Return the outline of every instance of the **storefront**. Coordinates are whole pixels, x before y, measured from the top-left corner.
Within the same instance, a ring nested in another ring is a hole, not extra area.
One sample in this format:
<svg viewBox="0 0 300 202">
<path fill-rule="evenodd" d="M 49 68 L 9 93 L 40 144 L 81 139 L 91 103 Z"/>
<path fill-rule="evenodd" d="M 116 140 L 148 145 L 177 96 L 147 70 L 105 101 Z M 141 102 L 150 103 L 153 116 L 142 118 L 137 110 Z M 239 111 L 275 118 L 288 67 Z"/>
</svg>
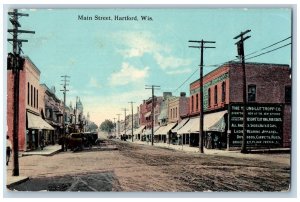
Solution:
<svg viewBox="0 0 300 202">
<path fill-rule="evenodd" d="M 30 112 L 27 112 L 27 119 L 26 124 L 27 122 L 26 135 L 26 150 L 34 150 L 39 148 L 41 141 L 45 141 L 46 135 L 49 134 L 50 131 L 54 131 L 54 128 L 50 125 L 38 115 Z"/>
</svg>

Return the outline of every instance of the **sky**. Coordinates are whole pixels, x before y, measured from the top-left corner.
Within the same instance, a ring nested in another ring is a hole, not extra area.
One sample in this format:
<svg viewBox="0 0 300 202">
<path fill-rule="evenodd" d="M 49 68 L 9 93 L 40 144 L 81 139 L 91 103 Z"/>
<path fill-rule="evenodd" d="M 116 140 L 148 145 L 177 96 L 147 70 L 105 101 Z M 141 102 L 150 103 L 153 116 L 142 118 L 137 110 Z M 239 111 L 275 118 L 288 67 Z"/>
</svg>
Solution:
<svg viewBox="0 0 300 202">
<path fill-rule="evenodd" d="M 286 40 L 264 50 L 260 50 L 291 36 L 292 30 L 291 10 L 287 8 L 266 9 L 260 8 L 254 9 L 238 8 L 156 9 L 106 9 L 24 9 L 19 12 L 28 13 L 30 17 L 22 17 L 19 21 L 23 29 L 34 30 L 35 34 L 22 34 L 19 38 L 28 39 L 29 43 L 23 43 L 22 50 L 41 71 L 40 83 L 44 83 L 50 88 L 55 85 L 57 96 L 62 100 L 62 75 L 70 75 L 66 103 L 75 105 L 76 96 L 79 96 L 84 108 L 84 113 L 89 112 L 91 120 L 98 125 L 106 119 L 118 118 L 116 114 L 124 114 L 123 108 L 131 109 L 130 101 L 134 102 L 134 114 L 143 100 L 148 99 L 151 95 L 151 90 L 145 89 L 145 85 L 159 85 L 161 90 L 155 90 L 155 95 L 161 96 L 163 92 L 172 92 L 174 96 L 179 96 L 180 92 L 186 92 L 189 97 L 189 84 L 199 78 L 200 49 L 188 48 L 189 45 L 198 45 L 187 42 L 191 40 L 199 40 L 216 41 L 214 49 L 204 49 L 204 75 L 216 68 L 215 64 L 221 64 L 236 58 L 237 50 L 234 37 L 243 31 L 250 29 L 248 35 L 252 37 L 245 41 L 245 55 L 255 52 L 254 56 L 281 46 L 290 43 L 291 39 Z M 249 60 L 247 62 L 257 62 L 287 64 L 291 64 L 291 45 Z M 121 21 L 113 20 L 115 16 L 137 16 L 138 21 Z M 95 16 L 112 17 L 112 20 L 95 20 Z M 79 20 L 78 15 L 88 16 L 94 18 L 91 20 Z M 152 20 L 142 20 L 140 16 L 150 16 Z M 11 44 L 7 43 L 7 50 L 11 51 Z M 182 83 L 191 76 L 187 83 Z"/>
</svg>

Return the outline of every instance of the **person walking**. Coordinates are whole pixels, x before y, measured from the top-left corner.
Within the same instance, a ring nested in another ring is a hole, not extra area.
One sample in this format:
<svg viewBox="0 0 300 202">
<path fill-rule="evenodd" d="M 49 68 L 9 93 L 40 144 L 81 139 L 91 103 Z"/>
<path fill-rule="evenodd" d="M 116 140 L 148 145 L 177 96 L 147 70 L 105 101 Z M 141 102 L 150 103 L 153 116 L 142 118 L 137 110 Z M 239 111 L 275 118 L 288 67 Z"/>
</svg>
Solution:
<svg viewBox="0 0 300 202">
<path fill-rule="evenodd" d="M 8 135 L 7 134 L 6 149 L 6 165 L 7 167 L 10 159 L 10 156 L 12 152 L 12 144 L 10 140 Z"/>
</svg>

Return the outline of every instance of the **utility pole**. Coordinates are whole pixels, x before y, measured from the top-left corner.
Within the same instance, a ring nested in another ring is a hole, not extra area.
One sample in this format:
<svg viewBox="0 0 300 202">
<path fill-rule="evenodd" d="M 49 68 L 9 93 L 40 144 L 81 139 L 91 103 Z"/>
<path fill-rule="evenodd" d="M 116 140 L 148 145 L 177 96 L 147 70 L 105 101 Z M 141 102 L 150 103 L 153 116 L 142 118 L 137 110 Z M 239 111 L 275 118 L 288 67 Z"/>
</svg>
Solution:
<svg viewBox="0 0 300 202">
<path fill-rule="evenodd" d="M 123 108 L 121 109 L 124 110 L 125 117 L 124 119 L 124 123 L 125 135 L 125 139 L 127 134 L 125 133 L 127 132 L 126 129 L 126 111 L 129 109 Z"/>
<path fill-rule="evenodd" d="M 205 41 L 202 39 L 201 41 L 197 41 L 191 40 L 188 42 L 199 43 L 200 43 L 200 46 L 190 46 L 188 47 L 195 48 L 200 48 L 201 52 L 200 50 L 200 117 L 199 134 L 199 149 L 200 153 L 204 153 L 203 145 L 204 141 L 203 123 L 204 123 L 203 119 L 204 115 L 203 102 L 203 53 L 204 55 L 203 50 L 205 48 L 216 48 L 214 47 L 203 46 L 206 44 L 204 43 L 215 43 L 215 41 Z"/>
<path fill-rule="evenodd" d="M 122 114 L 116 114 L 118 117 L 118 136 L 120 136 L 120 115 Z"/>
<path fill-rule="evenodd" d="M 234 44 L 237 45 L 238 55 L 239 58 L 242 64 L 243 78 L 243 137 L 241 149 L 241 153 L 247 153 L 247 145 L 246 147 L 247 141 L 247 135 L 246 126 L 247 122 L 246 109 L 247 102 L 246 89 L 246 79 L 245 64 L 245 60 L 244 55 L 245 57 L 244 50 L 244 41 L 250 38 L 252 36 L 248 36 L 244 37 L 244 35 L 250 32 L 252 30 L 247 30 L 245 31 L 240 33 L 240 34 L 233 38 L 233 39 L 237 39 L 240 38 L 240 40 Z"/>
<path fill-rule="evenodd" d="M 60 85 L 63 85 L 63 90 L 59 90 L 62 91 L 63 91 L 64 97 L 63 112 L 63 136 L 62 140 L 63 138 L 62 145 L 62 151 L 64 151 L 65 147 L 65 134 L 66 136 L 65 132 L 66 134 L 65 121 L 65 110 L 66 96 L 66 92 L 70 90 L 65 89 L 67 88 L 65 87 L 70 84 L 66 83 L 70 81 L 66 79 L 71 77 L 67 75 L 60 76 L 65 79 L 64 80 L 60 80 L 64 82 L 64 83 Z"/>
<path fill-rule="evenodd" d="M 133 141 L 133 103 L 136 103 L 132 101 L 128 103 L 131 103 L 132 119 L 132 129 L 131 133 L 132 137 L 132 143 Z"/>
<path fill-rule="evenodd" d="M 151 132 L 151 143 L 153 147 L 154 139 L 154 89 L 158 89 L 159 91 L 160 87 L 161 86 L 151 85 L 147 85 L 146 84 L 145 89 L 152 89 L 152 108 L 151 112 L 152 116 L 151 115 L 152 119 L 151 126 L 152 127 Z"/>
<path fill-rule="evenodd" d="M 77 126 L 76 128 L 77 120 L 77 104 L 78 96 L 76 96 L 75 110 L 75 114 L 74 112 L 75 116 L 75 132 L 77 132 Z"/>
<path fill-rule="evenodd" d="M 8 57 L 8 62 L 7 66 L 8 70 L 12 70 L 12 71 L 14 75 L 14 91 L 13 98 L 14 102 L 13 111 L 14 114 L 13 119 L 13 151 L 14 155 L 13 160 L 13 170 L 12 175 L 15 176 L 19 176 L 19 172 L 18 147 L 18 141 L 19 125 L 18 120 L 19 122 L 19 79 L 20 81 L 19 75 L 20 77 L 19 71 L 23 70 L 23 66 L 25 61 L 25 59 L 20 56 L 20 52 L 22 52 L 21 48 L 22 46 L 22 42 L 28 42 L 28 40 L 20 39 L 18 39 L 18 33 L 26 33 L 35 34 L 35 31 L 20 30 L 17 28 L 21 27 L 20 23 L 18 22 L 18 18 L 24 16 L 28 17 L 30 15 L 28 14 L 20 13 L 19 14 L 17 9 L 13 9 L 13 12 L 8 12 L 8 14 L 13 18 L 9 18 L 9 19 L 13 26 L 13 29 L 8 29 L 8 32 L 12 33 L 13 37 L 13 39 L 8 39 L 9 43 L 11 40 L 13 43 L 13 51 L 12 55 L 11 52 Z"/>
<path fill-rule="evenodd" d="M 114 135 L 116 138 L 116 123 L 115 122 L 116 118 L 112 118 L 114 119 Z"/>
</svg>

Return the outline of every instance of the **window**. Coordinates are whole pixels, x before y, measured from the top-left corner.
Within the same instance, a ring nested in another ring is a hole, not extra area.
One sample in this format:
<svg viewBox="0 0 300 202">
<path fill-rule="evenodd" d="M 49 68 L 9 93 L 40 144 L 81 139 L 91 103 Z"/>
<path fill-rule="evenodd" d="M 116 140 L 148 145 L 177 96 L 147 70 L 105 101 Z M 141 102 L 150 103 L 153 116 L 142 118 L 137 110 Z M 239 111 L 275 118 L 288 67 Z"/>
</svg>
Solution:
<svg viewBox="0 0 300 202">
<path fill-rule="evenodd" d="M 191 110 L 193 113 L 194 109 L 194 96 L 192 96 L 191 99 Z"/>
<path fill-rule="evenodd" d="M 38 89 L 37 92 L 37 97 L 36 95 L 37 99 L 37 109 L 38 107 Z"/>
<path fill-rule="evenodd" d="M 222 102 L 225 102 L 226 98 L 226 84 L 224 81 L 222 84 Z"/>
<path fill-rule="evenodd" d="M 36 106 L 36 90 L 34 86 L 34 109 Z"/>
<path fill-rule="evenodd" d="M 285 102 L 287 103 L 291 103 L 291 97 L 292 99 L 291 95 L 292 97 L 291 86 L 285 86 Z"/>
<path fill-rule="evenodd" d="M 255 102 L 256 100 L 256 85 L 251 84 L 253 85 L 248 85 L 248 102 Z"/>
<path fill-rule="evenodd" d="M 31 96 L 31 102 L 30 100 L 31 103 L 31 107 L 33 104 L 33 86 L 31 84 L 31 94 L 30 92 Z"/>
<path fill-rule="evenodd" d="M 209 87 L 208 92 L 208 105 L 210 108 L 211 104 L 211 91 Z"/>
<path fill-rule="evenodd" d="M 177 118 L 177 106 L 176 109 L 176 114 L 175 118 Z"/>
<path fill-rule="evenodd" d="M 27 103 L 29 106 L 30 102 L 30 86 L 28 81 L 27 90 Z"/>
<path fill-rule="evenodd" d="M 171 110 L 171 116 L 170 114 L 172 120 L 173 117 L 172 114 L 172 108 Z"/>
<path fill-rule="evenodd" d="M 217 104 L 218 102 L 217 89 L 217 84 L 214 89 L 214 104 Z"/>
<path fill-rule="evenodd" d="M 198 104 L 199 106 L 198 102 L 199 98 L 197 97 L 199 97 L 197 93 L 196 95 L 196 111 L 198 111 Z"/>
</svg>

